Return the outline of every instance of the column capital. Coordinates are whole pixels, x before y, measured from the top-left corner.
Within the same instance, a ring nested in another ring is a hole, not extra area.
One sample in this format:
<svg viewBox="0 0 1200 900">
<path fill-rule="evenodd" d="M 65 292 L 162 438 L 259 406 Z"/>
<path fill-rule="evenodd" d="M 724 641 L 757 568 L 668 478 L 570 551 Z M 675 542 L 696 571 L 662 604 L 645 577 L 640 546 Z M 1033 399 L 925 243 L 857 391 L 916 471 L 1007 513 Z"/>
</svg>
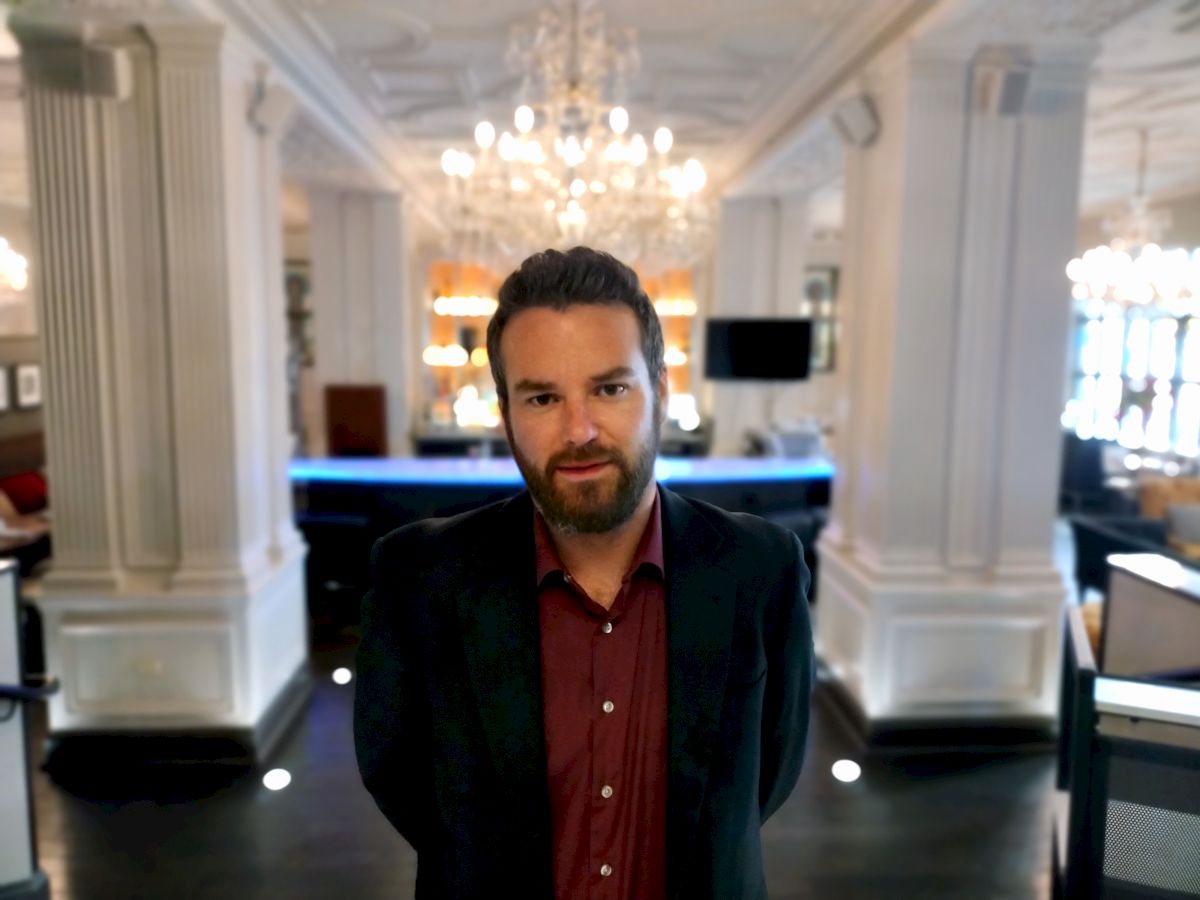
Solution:
<svg viewBox="0 0 1200 900">
<path fill-rule="evenodd" d="M 133 92 L 132 66 L 129 56 L 130 49 L 151 45 L 157 55 L 178 62 L 202 61 L 215 58 L 223 32 L 222 26 L 194 16 L 165 8 L 156 0 L 122 3 L 115 0 L 72 3 L 47 1 L 19 7 L 9 17 L 8 26 L 22 48 L 21 62 L 27 81 L 56 89 L 102 97 L 127 99 Z"/>
<path fill-rule="evenodd" d="M 1099 51 L 1097 35 L 1148 4 L 1152 0 L 1007 0 L 1002 4 L 986 0 L 958 0 L 946 6 L 939 16 L 930 22 L 917 41 L 931 53 L 971 59 L 983 48 L 999 46 L 1021 47 L 1035 66 L 1089 66 Z"/>
</svg>

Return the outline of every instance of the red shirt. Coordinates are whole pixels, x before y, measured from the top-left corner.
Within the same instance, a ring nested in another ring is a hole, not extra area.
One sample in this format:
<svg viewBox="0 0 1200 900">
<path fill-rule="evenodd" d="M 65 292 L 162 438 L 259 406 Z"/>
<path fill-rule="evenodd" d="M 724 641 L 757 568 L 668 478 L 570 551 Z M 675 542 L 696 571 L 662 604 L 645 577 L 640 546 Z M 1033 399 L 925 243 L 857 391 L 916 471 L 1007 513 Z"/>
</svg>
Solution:
<svg viewBox="0 0 1200 900">
<path fill-rule="evenodd" d="M 544 722 L 553 836 L 553 875 L 556 897 L 655 900 L 665 897 L 667 737 L 667 648 L 661 516 L 657 495 L 651 515 L 616 599 L 608 611 L 592 600 L 565 569 L 540 514 L 535 515 Z"/>
</svg>

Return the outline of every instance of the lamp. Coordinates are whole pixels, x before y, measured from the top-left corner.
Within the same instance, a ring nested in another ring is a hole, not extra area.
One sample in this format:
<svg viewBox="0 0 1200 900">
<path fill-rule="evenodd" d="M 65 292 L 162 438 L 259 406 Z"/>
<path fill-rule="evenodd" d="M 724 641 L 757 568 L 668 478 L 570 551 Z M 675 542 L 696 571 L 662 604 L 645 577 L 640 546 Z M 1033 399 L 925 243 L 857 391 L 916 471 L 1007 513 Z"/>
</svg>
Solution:
<svg viewBox="0 0 1200 900">
<path fill-rule="evenodd" d="M 694 260 L 711 228 L 711 213 L 700 197 L 708 176 L 699 160 L 673 161 L 674 135 L 665 125 L 655 129 L 650 142 L 640 131 L 630 134 L 631 118 L 625 104 L 629 82 L 640 66 L 634 29 L 610 27 L 594 0 L 556 0 L 539 14 L 536 28 L 514 28 L 507 54 L 509 65 L 521 75 L 520 101 L 512 116 L 512 125 L 497 134 L 497 126 L 486 120 L 475 126 L 473 151 L 449 148 L 442 154 L 442 168 L 451 183 L 461 233 L 495 234 L 513 256 L 547 246 L 565 246 L 585 242 L 608 249 L 627 261 L 660 266 L 685 266 Z"/>
</svg>

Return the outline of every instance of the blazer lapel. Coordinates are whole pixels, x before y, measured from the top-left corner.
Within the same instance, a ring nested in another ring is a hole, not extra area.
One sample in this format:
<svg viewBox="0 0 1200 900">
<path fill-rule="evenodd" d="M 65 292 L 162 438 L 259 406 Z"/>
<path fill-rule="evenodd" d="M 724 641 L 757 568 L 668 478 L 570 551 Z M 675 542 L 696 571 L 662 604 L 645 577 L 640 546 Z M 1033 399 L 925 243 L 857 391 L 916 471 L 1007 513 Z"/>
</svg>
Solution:
<svg viewBox="0 0 1200 900">
<path fill-rule="evenodd" d="M 660 487 L 664 520 L 664 559 L 667 577 L 668 685 L 668 873 L 686 861 L 700 815 L 727 680 L 737 580 L 735 574 L 721 567 L 719 549 L 724 540 L 707 520 L 678 495 Z"/>
<path fill-rule="evenodd" d="M 500 783 L 521 801 L 513 806 L 515 820 L 518 809 L 529 811 L 530 840 L 544 839 L 546 860 L 550 855 L 549 814 L 540 665 L 540 638 L 534 564 L 532 505 L 527 494 L 520 494 L 481 524 L 479 561 L 464 571 L 457 602 L 464 652 L 481 722 Z M 483 588 L 479 586 L 480 575 L 491 579 Z"/>
</svg>

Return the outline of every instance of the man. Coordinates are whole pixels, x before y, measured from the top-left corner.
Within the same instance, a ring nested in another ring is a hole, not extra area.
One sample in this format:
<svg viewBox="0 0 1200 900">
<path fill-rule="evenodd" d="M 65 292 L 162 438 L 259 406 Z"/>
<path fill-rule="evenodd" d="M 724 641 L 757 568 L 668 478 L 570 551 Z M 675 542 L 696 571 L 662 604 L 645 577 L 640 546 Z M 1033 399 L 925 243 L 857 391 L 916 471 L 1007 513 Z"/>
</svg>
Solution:
<svg viewBox="0 0 1200 900">
<path fill-rule="evenodd" d="M 796 537 L 753 516 L 730 514 L 659 488 L 652 478 L 667 390 L 661 326 L 633 271 L 606 254 L 581 248 L 535 254 L 504 282 L 488 333 L 488 349 L 509 442 L 529 492 L 454 518 L 416 523 L 384 537 L 374 549 L 374 586 L 364 602 L 364 634 L 358 657 L 355 733 L 361 774 L 381 810 L 418 852 L 417 897 L 623 898 L 753 898 L 765 896 L 759 827 L 785 800 L 798 775 L 805 743 L 813 660 L 806 596 L 809 578 Z"/>
</svg>

